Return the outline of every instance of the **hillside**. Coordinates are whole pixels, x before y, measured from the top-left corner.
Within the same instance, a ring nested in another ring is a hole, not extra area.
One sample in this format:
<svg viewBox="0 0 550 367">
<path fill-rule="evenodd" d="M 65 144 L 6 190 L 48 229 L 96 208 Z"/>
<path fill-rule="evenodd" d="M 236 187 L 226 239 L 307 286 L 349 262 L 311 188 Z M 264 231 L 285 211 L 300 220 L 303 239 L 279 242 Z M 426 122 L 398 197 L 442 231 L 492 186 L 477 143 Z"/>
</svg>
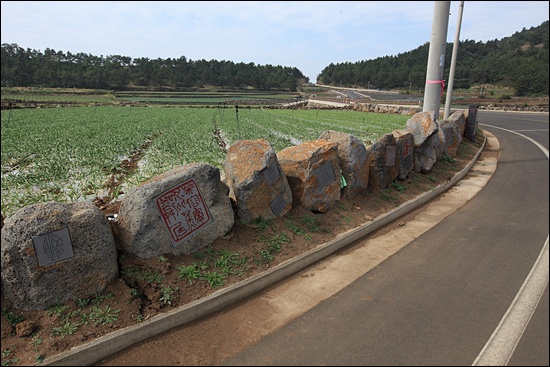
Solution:
<svg viewBox="0 0 550 367">
<path fill-rule="evenodd" d="M 458 47 L 457 61 L 454 82 L 454 89 L 467 89 L 474 85 L 489 84 L 511 87 L 515 89 L 515 95 L 520 96 L 531 94 L 549 95 L 549 22 L 546 21 L 539 26 L 517 32 L 509 37 L 484 43 L 471 40 L 461 41 Z M 429 42 L 415 49 L 395 56 L 386 56 L 371 60 L 365 60 L 354 63 L 329 64 L 318 76 L 318 83 L 335 86 L 358 87 L 386 90 L 392 89 L 417 90 L 424 87 L 429 48 Z M 446 47 L 444 79 L 448 81 L 453 45 L 448 43 Z"/>
<path fill-rule="evenodd" d="M 299 86 L 310 81 L 298 68 L 289 66 L 248 64 L 222 60 L 192 60 L 185 57 L 163 59 L 133 58 L 120 55 L 96 56 L 84 53 L 66 53 L 47 48 L 43 51 L 21 47 L 17 44 L 1 44 L 1 87 L 14 87 L 74 88 L 126 90 L 194 91 L 207 85 L 212 85 L 239 90 L 280 91 L 296 91 Z M 549 54 L 548 50 L 549 24 L 546 20 L 539 26 L 521 30 L 508 37 L 483 43 L 471 40 L 461 41 L 458 50 L 454 87 L 466 89 L 473 85 L 491 84 L 513 88 L 515 96 L 532 95 L 549 95 Z M 424 87 L 429 46 L 427 42 L 413 50 L 394 56 L 387 56 L 353 63 L 349 62 L 327 65 L 319 75 L 317 82 L 326 85 L 380 89 L 420 90 Z M 443 76 L 447 81 L 453 45 L 449 43 L 446 48 L 446 68 Z"/>
</svg>

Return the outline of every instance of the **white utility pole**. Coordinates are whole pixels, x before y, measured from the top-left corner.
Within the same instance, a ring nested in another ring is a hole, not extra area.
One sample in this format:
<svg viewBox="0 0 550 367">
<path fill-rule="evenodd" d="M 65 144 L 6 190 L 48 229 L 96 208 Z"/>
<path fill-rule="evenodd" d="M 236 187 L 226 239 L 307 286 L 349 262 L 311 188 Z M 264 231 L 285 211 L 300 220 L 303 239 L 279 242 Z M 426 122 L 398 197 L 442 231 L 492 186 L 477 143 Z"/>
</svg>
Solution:
<svg viewBox="0 0 550 367">
<path fill-rule="evenodd" d="M 423 112 L 434 112 L 436 120 L 439 119 L 440 101 L 444 85 L 444 81 L 442 80 L 444 68 L 446 42 L 450 5 L 451 1 L 434 1 L 434 10 L 431 39 L 430 43 L 427 68 L 426 83 L 424 98 Z"/>
<path fill-rule="evenodd" d="M 457 28 L 453 47 L 451 63 L 450 67 L 449 78 L 446 97 L 445 110 L 444 115 L 444 119 L 448 118 L 450 114 L 450 107 L 451 103 L 454 80 L 455 68 L 456 66 L 457 52 L 459 44 L 460 33 L 462 17 L 464 4 L 464 1 L 460 1 L 458 17 L 457 24 Z"/>
</svg>

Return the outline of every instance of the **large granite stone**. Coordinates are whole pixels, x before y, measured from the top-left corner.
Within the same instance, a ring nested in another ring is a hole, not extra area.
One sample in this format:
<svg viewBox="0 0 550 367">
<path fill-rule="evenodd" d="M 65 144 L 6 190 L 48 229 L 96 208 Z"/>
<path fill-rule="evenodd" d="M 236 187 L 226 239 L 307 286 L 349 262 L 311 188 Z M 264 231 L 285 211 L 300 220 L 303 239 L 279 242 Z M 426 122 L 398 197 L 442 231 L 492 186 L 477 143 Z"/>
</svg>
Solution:
<svg viewBox="0 0 550 367">
<path fill-rule="evenodd" d="M 365 191 L 368 187 L 370 160 L 370 153 L 363 142 L 351 134 L 331 130 L 327 130 L 321 133 L 319 139 L 327 140 L 338 144 L 338 160 L 346 185 L 343 189 L 342 196 L 352 200 L 356 195 Z"/>
<path fill-rule="evenodd" d="M 1 232 L 1 265 L 2 293 L 11 301 L 15 307 L 24 310 L 43 310 L 55 304 L 92 296 L 102 291 L 110 282 L 118 277 L 117 253 L 113 233 L 107 217 L 91 203 L 68 203 L 46 202 L 24 207 L 6 219 Z"/>
<path fill-rule="evenodd" d="M 341 190 L 340 173 L 340 167 L 338 161 L 338 144 L 324 140 L 316 140 L 314 141 L 304 142 L 299 145 L 288 147 L 280 151 L 277 155 L 280 164 L 288 180 L 293 196 L 293 201 L 300 204 L 305 208 L 313 212 L 324 213 L 340 199 Z"/>
<path fill-rule="evenodd" d="M 426 111 L 417 113 L 406 122 L 406 128 L 411 131 L 414 137 L 415 145 L 417 147 L 421 146 L 425 141 L 430 136 L 437 132 L 439 128 L 438 124 L 435 118 L 435 114 L 432 112 L 428 112 Z"/>
<path fill-rule="evenodd" d="M 399 157 L 398 161 L 399 163 L 399 170 L 397 178 L 400 180 L 406 180 L 409 174 L 413 171 L 414 165 L 414 138 L 412 134 L 409 130 L 403 129 L 405 130 L 396 130 L 392 132 L 397 146 L 397 154 Z"/>
<path fill-rule="evenodd" d="M 223 164 L 226 180 L 230 190 L 228 195 L 236 204 L 237 209 L 236 216 L 237 221 L 243 224 L 258 218 L 269 219 L 284 215 L 292 209 L 292 193 L 287 179 L 278 161 L 277 156 L 270 143 L 264 139 L 252 140 L 240 140 L 230 146 Z"/>
<path fill-rule="evenodd" d="M 392 133 L 389 133 L 382 136 L 368 148 L 370 152 L 369 186 L 376 190 L 384 190 L 398 177 L 400 170 L 400 156 L 398 156 L 396 139 Z"/>
<path fill-rule="evenodd" d="M 451 156 L 455 156 L 457 154 L 459 145 L 463 139 L 463 134 L 465 126 L 465 119 L 463 111 L 457 111 L 450 115 L 448 119 L 441 122 L 440 125 L 440 129 L 443 133 L 445 138 L 445 143 L 446 153 Z"/>
<path fill-rule="evenodd" d="M 189 165 L 177 167 L 157 177 L 132 188 L 123 198 L 119 212 L 117 227 L 120 248 L 143 259 L 147 259 L 164 254 L 182 255 L 189 254 L 210 244 L 216 239 L 228 233 L 234 225 L 234 213 L 228 194 L 229 188 L 220 179 L 220 169 L 205 163 L 194 163 Z"/>
</svg>

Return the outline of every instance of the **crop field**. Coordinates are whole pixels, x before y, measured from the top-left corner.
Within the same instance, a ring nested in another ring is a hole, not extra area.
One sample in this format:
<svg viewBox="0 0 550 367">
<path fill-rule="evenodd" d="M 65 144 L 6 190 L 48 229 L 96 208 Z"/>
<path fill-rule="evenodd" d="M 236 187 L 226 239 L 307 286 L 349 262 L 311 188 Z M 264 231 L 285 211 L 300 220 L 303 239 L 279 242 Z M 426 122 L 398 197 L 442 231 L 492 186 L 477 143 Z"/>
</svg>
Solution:
<svg viewBox="0 0 550 367">
<path fill-rule="evenodd" d="M 163 91 L 119 91 L 65 88 L 44 88 L 2 87 L 2 103 L 23 104 L 27 103 L 44 104 L 89 105 L 97 104 L 106 105 L 132 104 L 139 105 L 165 105 L 188 106 L 215 106 L 226 102 L 237 103 L 245 105 L 249 104 L 256 105 L 261 104 L 266 105 L 276 103 L 293 102 L 300 93 L 282 92 L 262 92 L 242 90 L 235 91 L 231 90 L 227 91 L 212 89 L 189 92 Z"/>
<path fill-rule="evenodd" d="M 107 196 L 106 180 L 120 180 L 112 200 L 120 200 L 120 195 L 131 187 L 178 166 L 198 162 L 205 162 L 222 169 L 226 148 L 239 139 L 255 140 L 262 138 L 270 142 L 276 153 L 286 147 L 317 139 L 324 130 L 334 130 L 353 134 L 368 145 L 383 135 L 405 127 L 408 116 L 337 110 L 309 110 L 220 107 L 216 108 L 176 108 L 94 106 L 90 107 L 1 110 L 1 212 L 4 219 L 22 207 L 39 202 L 54 201 L 61 202 L 92 201 L 97 197 Z M 137 169 L 125 173 L 123 162 L 138 157 Z"/>
<path fill-rule="evenodd" d="M 153 104 L 172 104 L 195 105 L 214 105 L 228 101 L 242 103 L 259 102 L 280 101 L 286 101 L 291 100 L 295 97 L 296 93 L 292 94 L 288 93 L 262 93 L 244 92 L 240 93 L 232 92 L 167 92 L 116 92 L 114 95 L 118 101 L 126 101 Z"/>
</svg>

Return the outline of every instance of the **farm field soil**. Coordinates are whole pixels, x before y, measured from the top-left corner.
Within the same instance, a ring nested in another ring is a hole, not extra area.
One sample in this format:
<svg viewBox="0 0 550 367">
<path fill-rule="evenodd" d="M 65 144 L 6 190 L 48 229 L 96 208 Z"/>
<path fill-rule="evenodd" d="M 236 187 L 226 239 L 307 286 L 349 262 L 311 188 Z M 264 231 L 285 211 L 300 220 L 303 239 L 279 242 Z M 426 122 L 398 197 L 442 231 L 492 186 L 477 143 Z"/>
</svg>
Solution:
<svg viewBox="0 0 550 367">
<path fill-rule="evenodd" d="M 450 159 L 442 159 L 426 174 L 412 172 L 405 181 L 397 181 L 386 190 L 359 194 L 353 200 L 343 199 L 323 214 L 314 214 L 297 205 L 285 217 L 244 225 L 238 224 L 223 238 L 218 239 L 201 254 L 207 256 L 227 251 L 249 260 L 240 269 L 243 273 L 227 276 L 223 285 L 213 286 L 206 280 L 195 279 L 191 284 L 188 279 L 181 279 L 178 269 L 198 262 L 198 257 L 166 255 L 148 260 L 142 260 L 127 254 L 119 254 L 119 263 L 122 270 L 119 278 L 109 284 L 102 294 L 85 301 L 73 301 L 42 311 L 21 311 L 13 308 L 2 295 L 1 341 L 2 349 L 2 365 L 28 365 L 36 363 L 120 329 L 124 328 L 207 296 L 216 291 L 263 272 L 267 269 L 304 253 L 321 244 L 329 242 L 339 234 L 359 226 L 448 181 L 471 161 L 480 148 L 484 135 L 478 131 L 475 144 L 465 139 L 460 145 L 458 155 Z M 268 261 L 260 255 L 265 254 L 271 240 L 283 236 L 287 239 L 280 244 L 280 250 Z M 378 230 L 369 236 L 373 237 L 385 233 L 402 224 L 403 218 Z M 96 203 L 107 215 L 116 212 L 117 206 L 108 206 Z M 139 269 L 139 273 L 150 275 L 139 278 L 130 276 L 131 270 Z M 134 365 L 133 361 L 116 361 L 122 365 Z M 210 331 L 217 336 L 224 331 L 218 329 Z M 203 335 L 204 340 L 209 340 L 208 335 Z"/>
</svg>

